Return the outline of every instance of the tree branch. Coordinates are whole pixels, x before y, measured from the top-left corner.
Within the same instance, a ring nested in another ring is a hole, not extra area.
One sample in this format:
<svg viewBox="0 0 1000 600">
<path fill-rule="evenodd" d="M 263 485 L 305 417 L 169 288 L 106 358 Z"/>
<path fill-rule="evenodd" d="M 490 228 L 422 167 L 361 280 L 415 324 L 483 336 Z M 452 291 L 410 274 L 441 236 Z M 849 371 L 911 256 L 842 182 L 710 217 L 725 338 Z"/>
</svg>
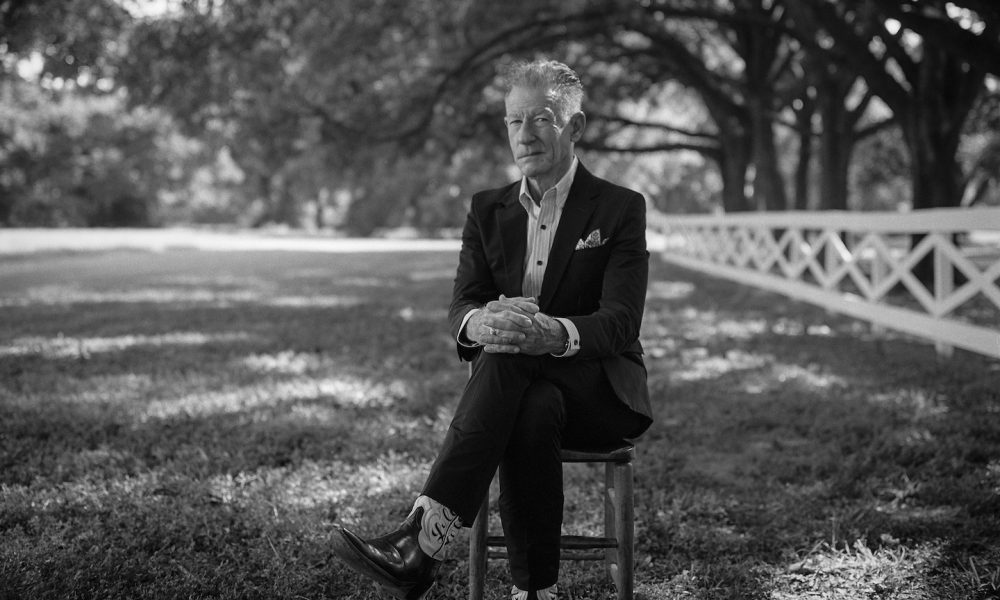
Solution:
<svg viewBox="0 0 1000 600">
<path fill-rule="evenodd" d="M 894 118 L 890 118 L 869 124 L 855 131 L 855 141 L 860 141 L 874 135 L 879 132 L 897 124 L 897 120 Z"/>
<path fill-rule="evenodd" d="M 577 147 L 585 150 L 603 152 L 613 152 L 637 154 L 643 154 L 663 152 L 681 151 L 685 150 L 698 152 L 717 160 L 722 154 L 720 146 L 712 145 L 676 142 L 668 142 L 638 145 L 629 145 L 623 146 L 608 144 L 604 142 L 581 140 Z"/>
<path fill-rule="evenodd" d="M 696 138 L 701 138 L 707 140 L 716 140 L 717 134 L 713 132 L 698 131 L 674 126 L 668 124 L 645 121 L 638 121 L 623 117 L 611 115 L 595 114 L 594 120 L 617 124 L 658 130 L 670 133 L 675 133 L 686 136 Z"/>
<path fill-rule="evenodd" d="M 802 5 L 808 8 L 819 24 L 823 28 L 838 42 L 836 46 L 840 51 L 832 51 L 821 46 L 802 32 L 799 33 L 799 39 L 824 53 L 850 65 L 851 69 L 857 72 L 895 112 L 902 115 L 911 112 L 911 99 L 906 89 L 887 72 L 884 63 L 873 56 L 868 49 L 868 41 L 857 34 L 842 18 L 837 12 L 837 8 L 826 0 L 802 0 Z"/>
<path fill-rule="evenodd" d="M 924 12 L 918 12 L 918 6 L 884 3 L 879 6 L 889 16 L 897 20 L 906 28 L 915 32 L 923 38 L 925 42 L 946 49 L 958 55 L 971 66 L 995 75 L 1000 75 L 1000 35 L 1000 17 L 995 16 L 997 10 L 993 11 L 994 17 L 984 19 L 985 28 L 979 35 L 963 28 L 946 16 L 939 18 L 929 16 Z"/>
</svg>

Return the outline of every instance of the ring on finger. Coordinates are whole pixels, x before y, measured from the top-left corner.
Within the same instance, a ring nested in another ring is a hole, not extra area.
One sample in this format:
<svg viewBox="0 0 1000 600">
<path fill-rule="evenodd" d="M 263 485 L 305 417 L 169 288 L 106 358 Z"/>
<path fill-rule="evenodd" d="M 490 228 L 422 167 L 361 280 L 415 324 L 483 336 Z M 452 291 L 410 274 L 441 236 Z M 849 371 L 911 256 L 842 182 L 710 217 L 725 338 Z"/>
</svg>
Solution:
<svg viewBox="0 0 1000 600">
<path fill-rule="evenodd" d="M 488 327 L 488 328 L 490 335 L 495 336 L 498 334 L 498 330 L 491 326 Z"/>
</svg>

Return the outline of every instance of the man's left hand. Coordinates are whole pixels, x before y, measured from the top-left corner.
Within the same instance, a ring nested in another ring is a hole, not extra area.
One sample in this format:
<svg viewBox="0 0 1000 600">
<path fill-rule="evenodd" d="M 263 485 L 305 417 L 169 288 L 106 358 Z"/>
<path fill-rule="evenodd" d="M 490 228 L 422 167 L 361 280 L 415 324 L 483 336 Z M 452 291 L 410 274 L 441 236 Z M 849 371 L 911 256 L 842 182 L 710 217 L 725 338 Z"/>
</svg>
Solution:
<svg viewBox="0 0 1000 600">
<path fill-rule="evenodd" d="M 539 312 L 534 315 L 531 328 L 525 332 L 525 339 L 517 343 L 520 353 L 530 355 L 559 354 L 563 352 L 568 335 L 563 325 L 554 318 L 543 313 Z"/>
</svg>

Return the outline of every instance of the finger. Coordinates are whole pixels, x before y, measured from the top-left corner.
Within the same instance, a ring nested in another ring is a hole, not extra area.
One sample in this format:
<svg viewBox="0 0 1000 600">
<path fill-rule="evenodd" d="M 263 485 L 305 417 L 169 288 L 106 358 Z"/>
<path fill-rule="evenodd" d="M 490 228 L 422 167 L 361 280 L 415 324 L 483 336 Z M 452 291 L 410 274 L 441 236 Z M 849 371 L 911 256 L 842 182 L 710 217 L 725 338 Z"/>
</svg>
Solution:
<svg viewBox="0 0 1000 600">
<path fill-rule="evenodd" d="M 503 329 L 494 328 L 493 330 L 489 330 L 483 337 L 482 343 L 502 344 L 505 345 L 521 343 L 526 340 L 526 335 L 518 331 L 514 331 Z"/>
<path fill-rule="evenodd" d="M 531 320 L 537 312 L 532 306 L 528 305 L 503 304 L 491 314 L 504 316 L 509 319 L 511 315 L 520 315 L 521 318 Z"/>
<path fill-rule="evenodd" d="M 544 313 L 539 312 L 534 315 L 534 317 L 537 323 L 550 325 L 557 321 L 552 317 Z"/>
<path fill-rule="evenodd" d="M 482 326 L 487 329 L 491 327 L 499 330 L 510 331 L 518 331 L 523 332 L 534 326 L 533 318 L 520 312 L 512 310 L 504 310 L 504 311 L 486 314 L 482 322 Z"/>
<path fill-rule="evenodd" d="M 532 313 L 538 312 L 539 307 L 535 298 L 531 297 L 526 298 L 522 297 L 515 298 L 506 298 L 502 301 L 509 306 L 514 306 L 522 310 Z"/>
<path fill-rule="evenodd" d="M 489 312 L 499 312 L 506 309 L 507 305 L 501 301 L 494 300 L 487 303 L 485 307 Z"/>
<path fill-rule="evenodd" d="M 482 334 L 481 339 L 481 343 L 497 343 L 504 344 L 515 343 L 523 341 L 526 337 L 524 330 L 517 325 L 502 319 L 491 319 L 487 322 L 485 322 L 480 330 Z"/>
<path fill-rule="evenodd" d="M 525 331 L 532 327 L 533 321 L 531 317 L 514 311 L 505 311 L 497 314 L 493 320 L 495 328 L 511 331 Z"/>
<path fill-rule="evenodd" d="M 539 311 L 539 307 L 534 298 L 520 298 L 522 297 L 511 298 L 501 295 L 500 300 L 491 301 L 486 304 L 486 309 L 490 312 L 501 312 L 504 310 L 515 310 L 530 317 Z"/>
<path fill-rule="evenodd" d="M 515 345 L 503 344 L 486 344 L 483 348 L 484 351 L 488 353 L 505 353 L 516 354 L 520 352 L 519 347 Z"/>
</svg>

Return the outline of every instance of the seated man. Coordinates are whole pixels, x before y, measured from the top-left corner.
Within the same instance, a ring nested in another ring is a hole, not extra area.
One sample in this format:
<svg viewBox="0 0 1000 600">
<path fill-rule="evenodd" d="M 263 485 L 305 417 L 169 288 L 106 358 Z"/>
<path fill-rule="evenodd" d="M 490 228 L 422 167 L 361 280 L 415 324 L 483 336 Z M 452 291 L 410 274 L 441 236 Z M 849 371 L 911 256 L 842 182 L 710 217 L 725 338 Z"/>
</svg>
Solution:
<svg viewBox="0 0 1000 600">
<path fill-rule="evenodd" d="M 563 503 L 561 446 L 601 446 L 641 435 L 652 422 L 639 336 L 648 276 L 648 254 L 645 243 L 645 201 L 640 194 L 591 175 L 573 152 L 587 122 L 581 107 L 584 88 L 573 69 L 554 61 L 513 64 L 506 74 L 505 119 L 512 155 L 523 176 L 519 182 L 474 195 L 464 230 L 449 319 L 460 358 L 473 361 L 471 375 L 436 460 L 409 517 L 394 532 L 368 541 L 343 528 L 335 536 L 335 551 L 346 563 L 377 582 L 396 598 L 420 599 L 431 586 L 444 548 L 459 527 L 471 525 L 499 467 L 500 509 L 513 584 L 512 599 L 554 599 L 558 576 Z"/>
</svg>

